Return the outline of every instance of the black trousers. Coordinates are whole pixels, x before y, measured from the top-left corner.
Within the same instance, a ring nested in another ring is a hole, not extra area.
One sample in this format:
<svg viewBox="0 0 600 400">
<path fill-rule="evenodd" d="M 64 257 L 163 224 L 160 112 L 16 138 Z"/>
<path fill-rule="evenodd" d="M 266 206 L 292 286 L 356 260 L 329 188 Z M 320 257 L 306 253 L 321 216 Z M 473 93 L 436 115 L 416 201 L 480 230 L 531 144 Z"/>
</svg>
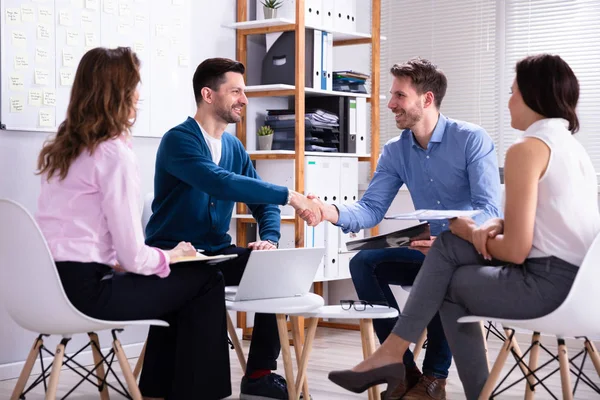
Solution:
<svg viewBox="0 0 600 400">
<path fill-rule="evenodd" d="M 249 354 L 247 364 L 247 373 L 249 374 L 256 370 L 262 369 L 269 370 L 277 370 L 277 361 L 280 351 L 280 344 L 276 318 L 274 314 L 267 314 L 255 313 L 254 324 Z M 225 286 L 238 286 L 248 261 L 251 250 L 247 248 L 237 247 L 232 245 L 215 253 L 206 252 L 205 255 L 228 254 L 236 254 L 239 256 L 234 259 L 216 264 L 223 274 Z"/>
<path fill-rule="evenodd" d="M 147 397 L 166 398 L 170 400 L 209 399 L 221 399 L 231 395 L 231 384 L 224 298 L 224 279 L 217 267 L 204 264 L 184 263 L 171 266 L 172 270 L 168 277 L 146 276 L 128 273 L 116 273 L 108 280 L 105 276 L 113 271 L 109 266 L 95 263 L 57 262 L 57 268 L 65 291 L 69 299 L 76 308 L 88 316 L 107 320 L 162 319 L 169 323 L 170 327 L 150 327 L 140 385 L 141 394 Z"/>
</svg>

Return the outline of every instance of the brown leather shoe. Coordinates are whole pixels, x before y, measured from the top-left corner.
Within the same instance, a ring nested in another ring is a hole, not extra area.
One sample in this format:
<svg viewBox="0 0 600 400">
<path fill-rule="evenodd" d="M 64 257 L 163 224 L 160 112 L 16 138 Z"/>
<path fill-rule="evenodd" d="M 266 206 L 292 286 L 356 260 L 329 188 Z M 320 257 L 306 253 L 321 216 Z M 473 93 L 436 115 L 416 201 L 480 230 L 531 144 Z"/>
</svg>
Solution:
<svg viewBox="0 0 600 400">
<path fill-rule="evenodd" d="M 404 400 L 446 400 L 446 393 L 445 389 L 446 383 L 446 379 L 439 379 L 429 376 L 423 375 L 418 383 L 401 398 Z"/>
<path fill-rule="evenodd" d="M 387 391 L 383 391 L 381 394 L 381 400 L 393 400 L 402 399 L 406 392 L 408 391 L 418 384 L 422 376 L 422 374 L 418 367 L 414 366 L 413 367 L 407 368 L 405 372 L 406 376 L 405 384 L 396 387 L 390 395 L 391 396 L 387 397 Z"/>
</svg>

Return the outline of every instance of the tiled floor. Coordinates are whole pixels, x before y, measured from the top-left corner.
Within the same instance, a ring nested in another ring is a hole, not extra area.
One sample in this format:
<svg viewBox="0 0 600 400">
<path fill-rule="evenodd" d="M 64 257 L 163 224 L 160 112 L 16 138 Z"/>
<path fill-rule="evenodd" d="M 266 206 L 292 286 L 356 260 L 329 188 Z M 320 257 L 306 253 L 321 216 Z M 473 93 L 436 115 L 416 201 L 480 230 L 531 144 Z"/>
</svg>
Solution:
<svg viewBox="0 0 600 400">
<path fill-rule="evenodd" d="M 319 328 L 309 364 L 308 376 L 311 395 L 316 400 L 367 399 L 366 392 L 359 395 L 347 392 L 328 381 L 327 373 L 332 370 L 348 368 L 357 363 L 362 357 L 359 332 L 354 331 Z M 449 400 L 465 399 L 462 389 L 454 364 L 451 369 L 447 389 Z M 76 400 L 99 399 L 97 391 L 92 385 L 83 384 L 68 398 Z M 234 395 L 230 399 L 238 399 L 241 370 L 235 356 L 235 352 L 231 351 L 232 381 Z M 64 395 L 70 386 L 77 381 L 77 375 L 70 371 L 63 371 L 60 378 L 59 394 Z M 498 397 L 502 399 L 523 399 L 524 384 L 522 383 Z M 0 381 L 0 400 L 8 399 L 17 380 Z M 581 384 L 575 396 L 576 399 L 584 399 L 599 398 L 600 396 Z M 562 397 L 560 393 L 560 380 L 559 375 L 555 374 L 545 382 L 554 392 L 558 398 Z M 583 369 L 596 384 L 600 384 L 600 380 L 589 359 Z M 494 360 L 501 343 L 495 339 L 490 339 L 489 344 L 490 359 Z M 28 394 L 27 400 L 40 400 L 44 399 L 42 387 L 38 387 L 34 392 Z M 572 357 L 578 350 L 577 346 L 581 342 L 569 342 L 569 352 Z M 552 399 L 541 387 L 537 392 L 536 399 Z M 554 341 L 549 338 L 542 339 L 551 349 L 555 349 Z M 541 353 L 540 360 L 540 366 L 548 357 Z M 248 342 L 244 341 L 244 349 L 247 355 L 248 347 Z M 112 393 L 111 399 L 120 399 L 119 395 Z M 525 348 L 526 339 L 520 341 L 521 347 Z M 280 363 L 279 371 L 283 376 L 283 368 Z M 136 359 L 130 359 L 131 365 L 135 365 Z M 552 371 L 557 365 L 553 368 L 548 367 L 548 371 Z M 424 352 L 418 357 L 422 359 Z M 572 382 L 576 381 L 572 374 Z"/>
</svg>

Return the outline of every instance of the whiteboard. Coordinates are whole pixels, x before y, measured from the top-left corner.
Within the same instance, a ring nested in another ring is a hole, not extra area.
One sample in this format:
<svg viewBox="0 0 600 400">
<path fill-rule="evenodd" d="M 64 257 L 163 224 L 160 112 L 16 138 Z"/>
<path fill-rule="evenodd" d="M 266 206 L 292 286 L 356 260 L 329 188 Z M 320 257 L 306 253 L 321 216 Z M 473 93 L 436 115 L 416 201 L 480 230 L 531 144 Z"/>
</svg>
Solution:
<svg viewBox="0 0 600 400">
<path fill-rule="evenodd" d="M 191 18 L 191 0 L 0 0 L 1 15 L 0 24 L 0 121 L 2 129 L 55 132 L 65 117 L 75 72 L 82 55 L 91 48 L 101 46 L 106 47 L 129 46 L 136 52 L 141 61 L 141 82 L 137 118 L 132 133 L 137 136 L 161 136 L 172 127 L 184 121 L 194 110 L 192 79 L 193 72 L 190 68 Z"/>
</svg>

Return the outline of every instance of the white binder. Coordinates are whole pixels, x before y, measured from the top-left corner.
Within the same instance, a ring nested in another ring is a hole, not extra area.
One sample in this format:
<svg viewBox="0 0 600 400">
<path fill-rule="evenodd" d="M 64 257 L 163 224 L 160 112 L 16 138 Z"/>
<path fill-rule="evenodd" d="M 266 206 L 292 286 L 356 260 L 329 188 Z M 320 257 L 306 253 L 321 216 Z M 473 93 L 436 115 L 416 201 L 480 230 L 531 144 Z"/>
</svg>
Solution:
<svg viewBox="0 0 600 400">
<path fill-rule="evenodd" d="M 367 122 L 367 103 L 366 98 L 356 98 L 356 153 L 361 155 L 368 154 L 367 147 L 367 141 L 366 141 L 368 129 Z"/>
<path fill-rule="evenodd" d="M 323 60 L 323 35 L 326 33 L 315 29 L 313 43 L 314 41 L 313 54 L 313 88 L 318 89 L 322 89 Z"/>
<path fill-rule="evenodd" d="M 323 30 L 329 30 L 333 29 L 334 25 L 334 0 L 322 0 L 321 15 L 321 25 Z"/>
<path fill-rule="evenodd" d="M 333 90 L 333 34 L 329 32 L 327 35 L 327 56 L 325 61 L 326 63 L 326 73 L 327 71 L 326 80 L 326 85 L 325 89 L 329 91 Z"/>
</svg>

